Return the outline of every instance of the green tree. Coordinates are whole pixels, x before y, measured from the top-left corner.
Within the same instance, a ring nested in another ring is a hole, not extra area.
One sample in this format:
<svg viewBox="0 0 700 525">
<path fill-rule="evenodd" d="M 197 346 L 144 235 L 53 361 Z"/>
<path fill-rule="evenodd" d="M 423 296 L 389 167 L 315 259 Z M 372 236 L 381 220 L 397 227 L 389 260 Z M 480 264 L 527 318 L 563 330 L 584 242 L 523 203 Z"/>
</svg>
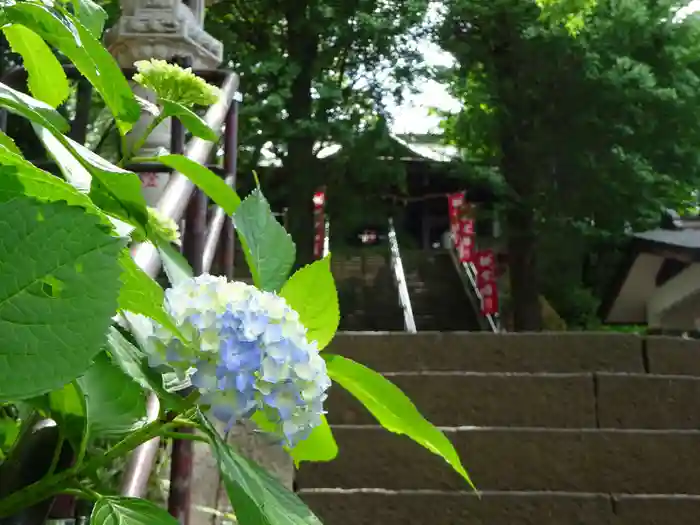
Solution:
<svg viewBox="0 0 700 525">
<path fill-rule="evenodd" d="M 700 20 L 695 14 L 682 20 L 673 18 L 679 3 L 668 0 L 601 0 L 597 2 L 553 2 L 514 0 L 444 0 L 445 15 L 436 32 L 439 43 L 456 58 L 456 65 L 444 74 L 452 93 L 464 104 L 460 113 L 447 116 L 444 123 L 447 137 L 464 150 L 466 161 L 488 167 L 495 175 L 503 197 L 515 330 L 540 330 L 538 240 L 544 230 L 568 231 L 572 238 L 601 240 L 656 220 L 661 206 L 676 206 L 686 199 L 700 177 L 700 160 L 697 147 L 700 137 Z M 574 25 L 566 12 L 576 12 Z"/>
<path fill-rule="evenodd" d="M 353 0 L 342 2 L 322 0 L 300 0 L 289 3 L 277 0 L 217 1 L 207 9 L 207 30 L 226 43 L 226 62 L 241 74 L 245 97 L 241 115 L 242 168 L 247 170 L 257 166 L 264 145 L 269 143 L 282 164 L 289 211 L 290 228 L 298 242 L 301 261 L 308 260 L 312 245 L 311 195 L 319 185 L 329 185 L 330 204 L 343 216 L 348 209 L 341 204 L 344 193 L 333 189 L 353 184 L 346 169 L 351 156 L 358 157 L 354 142 L 361 132 L 380 127 L 387 100 L 401 95 L 403 89 L 415 76 L 421 65 L 415 37 L 421 30 L 429 0 L 406 0 L 402 2 L 388 2 L 375 0 Z M 343 145 L 343 151 L 334 164 L 324 163 L 317 158 L 319 145 L 332 143 Z M 376 184 L 394 183 L 400 175 L 393 167 L 383 169 L 375 165 L 370 170 Z M 373 148 L 362 152 L 366 167 L 374 161 Z"/>
</svg>

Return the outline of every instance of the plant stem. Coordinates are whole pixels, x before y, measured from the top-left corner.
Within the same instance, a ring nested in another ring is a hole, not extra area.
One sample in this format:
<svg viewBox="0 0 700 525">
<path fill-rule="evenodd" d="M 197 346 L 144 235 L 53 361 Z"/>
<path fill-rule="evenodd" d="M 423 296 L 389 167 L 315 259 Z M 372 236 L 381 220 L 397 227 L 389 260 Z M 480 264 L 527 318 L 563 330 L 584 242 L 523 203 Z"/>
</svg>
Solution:
<svg viewBox="0 0 700 525">
<path fill-rule="evenodd" d="M 60 485 L 83 472 L 93 471 L 116 458 L 127 453 L 139 445 L 158 435 L 165 428 L 172 424 L 157 420 L 141 428 L 118 443 L 104 454 L 88 462 L 84 467 L 76 466 L 52 476 L 46 477 L 11 494 L 7 497 L 0 501 L 0 517 L 5 517 L 45 499 L 62 490 Z"/>
<path fill-rule="evenodd" d="M 171 425 L 174 427 L 187 427 L 196 428 L 200 426 L 197 422 L 179 417 L 177 417 L 172 421 Z"/>
<path fill-rule="evenodd" d="M 102 498 L 102 495 L 97 492 L 84 484 L 81 484 L 79 490 L 84 493 L 85 496 L 89 499 L 96 501 Z"/>
<path fill-rule="evenodd" d="M 108 450 L 101 456 L 99 456 L 89 461 L 81 471 L 93 471 L 102 466 L 134 449 L 141 444 L 160 434 L 164 428 L 170 426 L 170 423 L 164 422 L 160 420 L 156 420 L 144 426 L 126 437 Z"/>
<path fill-rule="evenodd" d="M 81 489 L 73 488 L 65 488 L 60 490 L 60 494 L 68 495 L 77 497 L 78 498 L 84 498 L 88 497 L 88 494 Z M 93 498 L 88 498 L 91 499 Z"/>
<path fill-rule="evenodd" d="M 63 427 L 59 426 L 59 434 L 56 447 L 52 459 L 48 472 L 49 476 L 54 473 L 59 462 L 61 454 L 62 453 L 65 441 L 65 432 Z"/>
<path fill-rule="evenodd" d="M 158 125 L 159 125 L 165 120 L 165 116 L 159 115 L 153 119 L 147 127 L 142 136 L 133 144 L 131 149 L 125 152 L 119 164 L 122 167 L 141 150 L 148 138 Z"/>
<path fill-rule="evenodd" d="M 167 438 L 183 440 L 195 441 L 205 443 L 209 443 L 209 440 L 205 437 L 194 434 L 190 434 L 182 432 L 176 432 L 166 432 L 162 434 L 162 437 Z"/>
</svg>

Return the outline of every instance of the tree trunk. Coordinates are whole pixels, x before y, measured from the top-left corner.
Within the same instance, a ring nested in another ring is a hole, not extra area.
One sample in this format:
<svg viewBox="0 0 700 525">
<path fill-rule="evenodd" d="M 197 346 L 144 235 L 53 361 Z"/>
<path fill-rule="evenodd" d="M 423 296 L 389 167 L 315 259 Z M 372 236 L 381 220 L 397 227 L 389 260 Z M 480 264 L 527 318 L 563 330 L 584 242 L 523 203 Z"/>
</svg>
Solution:
<svg viewBox="0 0 700 525">
<path fill-rule="evenodd" d="M 540 302 L 540 289 L 537 272 L 535 219 L 533 210 L 523 205 L 514 205 L 506 212 L 508 261 L 510 283 L 511 305 L 514 331 L 542 331 L 542 314 Z"/>
<path fill-rule="evenodd" d="M 288 62 L 299 70 L 292 80 L 287 107 L 288 119 L 292 133 L 287 142 L 287 154 L 283 164 L 289 191 L 288 207 L 289 229 L 297 247 L 297 263 L 301 265 L 311 262 L 313 255 L 314 224 L 312 199 L 314 191 L 320 182 L 316 175 L 314 149 L 315 139 L 311 124 L 313 116 L 312 82 L 318 54 L 318 35 L 313 26 L 307 2 L 298 0 L 287 3 L 286 15 L 288 42 Z"/>
</svg>

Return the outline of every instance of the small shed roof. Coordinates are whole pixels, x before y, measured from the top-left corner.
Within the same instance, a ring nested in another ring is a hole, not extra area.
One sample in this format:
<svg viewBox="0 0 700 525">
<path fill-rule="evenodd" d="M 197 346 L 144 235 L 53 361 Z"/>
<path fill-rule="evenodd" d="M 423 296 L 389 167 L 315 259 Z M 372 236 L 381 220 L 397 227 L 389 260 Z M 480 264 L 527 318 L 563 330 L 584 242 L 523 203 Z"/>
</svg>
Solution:
<svg viewBox="0 0 700 525">
<path fill-rule="evenodd" d="M 700 218 L 695 217 L 682 218 L 673 212 L 668 211 L 665 216 L 660 227 L 632 235 L 626 249 L 626 254 L 616 273 L 616 277 L 603 298 L 599 314 L 603 321 L 608 324 L 647 324 L 647 305 L 656 291 L 665 283 L 692 265 L 700 265 Z M 696 284 L 700 290 L 700 281 Z"/>
</svg>

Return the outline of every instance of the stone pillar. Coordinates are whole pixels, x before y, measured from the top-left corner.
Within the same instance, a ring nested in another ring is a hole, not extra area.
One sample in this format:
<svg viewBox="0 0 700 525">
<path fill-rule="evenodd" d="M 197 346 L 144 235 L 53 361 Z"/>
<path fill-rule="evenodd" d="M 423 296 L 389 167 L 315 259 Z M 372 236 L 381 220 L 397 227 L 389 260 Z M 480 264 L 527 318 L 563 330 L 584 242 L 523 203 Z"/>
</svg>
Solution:
<svg viewBox="0 0 700 525">
<path fill-rule="evenodd" d="M 193 69 L 216 69 L 223 59 L 223 45 L 203 30 L 204 0 L 192 0 L 190 8 L 180 0 L 121 0 L 122 15 L 116 26 L 109 30 L 106 36 L 107 47 L 122 67 L 132 67 L 135 61 L 155 58 L 169 61 L 174 57 L 186 57 L 190 59 Z M 191 525 L 211 525 L 221 521 L 211 509 L 226 512 L 230 509 L 224 490 L 217 490 L 220 484 L 218 470 L 207 445 L 202 443 L 195 443 L 195 456 L 191 498 L 192 504 Z M 291 490 L 294 474 L 293 463 L 281 447 L 272 444 L 266 436 L 253 432 L 248 426 L 239 426 L 231 432 L 229 442 L 240 451 L 266 468 Z M 168 151 L 170 146 L 170 122 L 164 122 L 152 133 L 139 154 L 143 156 L 152 156 Z M 154 206 L 171 176 L 167 173 L 141 174 L 147 203 Z M 134 128 L 129 145 L 139 136 L 151 121 L 152 117 L 144 115 Z M 151 94 L 136 86 L 135 91 L 139 96 L 154 101 Z"/>
<path fill-rule="evenodd" d="M 185 57 L 191 60 L 193 69 L 216 69 L 223 60 L 223 44 L 203 30 L 204 0 L 194 0 L 192 9 L 179 0 L 121 0 L 122 15 L 116 25 L 107 32 L 106 37 L 108 48 L 121 67 L 132 67 L 137 60 L 157 59 L 170 60 L 174 57 Z M 155 129 L 139 154 L 145 156 L 152 156 L 167 152 L 170 146 L 170 122 L 166 121 Z M 155 205 L 169 179 L 169 173 L 146 173 L 141 175 L 145 197 L 149 205 Z M 141 135 L 152 119 L 150 115 L 143 115 L 128 138 L 128 146 Z M 151 101 L 155 97 L 138 86 L 134 87 L 136 94 Z"/>
</svg>

